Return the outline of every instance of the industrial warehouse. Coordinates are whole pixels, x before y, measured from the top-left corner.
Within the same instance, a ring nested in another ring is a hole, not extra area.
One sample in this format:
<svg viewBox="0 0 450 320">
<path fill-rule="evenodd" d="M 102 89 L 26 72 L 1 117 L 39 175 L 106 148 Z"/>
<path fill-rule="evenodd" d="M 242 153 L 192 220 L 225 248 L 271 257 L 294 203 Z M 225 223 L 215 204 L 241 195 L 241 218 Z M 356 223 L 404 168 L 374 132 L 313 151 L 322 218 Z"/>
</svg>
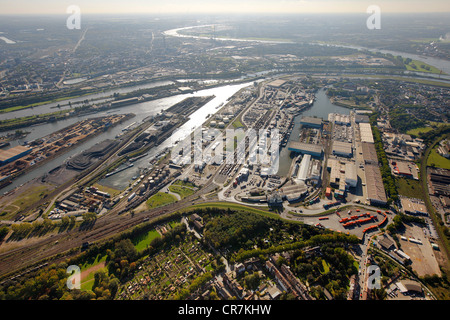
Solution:
<svg viewBox="0 0 450 320">
<path fill-rule="evenodd" d="M 29 154 L 32 150 L 33 149 L 25 146 L 20 146 L 20 145 L 0 152 L 0 166 L 2 166 L 12 162 L 25 156 Z"/>
</svg>

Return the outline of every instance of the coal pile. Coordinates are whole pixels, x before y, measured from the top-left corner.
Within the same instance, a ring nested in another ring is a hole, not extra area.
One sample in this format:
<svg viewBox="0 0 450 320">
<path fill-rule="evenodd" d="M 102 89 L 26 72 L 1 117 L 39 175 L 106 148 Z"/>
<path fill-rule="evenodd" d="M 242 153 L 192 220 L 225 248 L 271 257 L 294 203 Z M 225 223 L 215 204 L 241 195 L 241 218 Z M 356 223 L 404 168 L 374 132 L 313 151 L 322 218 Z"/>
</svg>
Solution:
<svg viewBox="0 0 450 320">
<path fill-rule="evenodd" d="M 92 164 L 94 158 L 99 158 L 105 155 L 111 151 L 114 147 L 118 145 L 118 141 L 109 140 L 105 140 L 93 146 L 89 149 L 75 156 L 68 161 L 67 160 L 66 167 L 69 169 L 81 171 L 89 168 Z"/>
</svg>

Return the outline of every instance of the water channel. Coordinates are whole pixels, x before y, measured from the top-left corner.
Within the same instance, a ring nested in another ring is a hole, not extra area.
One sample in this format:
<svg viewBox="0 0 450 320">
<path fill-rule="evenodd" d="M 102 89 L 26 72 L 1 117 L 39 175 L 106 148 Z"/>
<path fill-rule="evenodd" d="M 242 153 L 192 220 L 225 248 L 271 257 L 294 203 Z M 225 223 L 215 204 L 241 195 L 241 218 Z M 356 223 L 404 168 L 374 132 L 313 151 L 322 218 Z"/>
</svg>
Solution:
<svg viewBox="0 0 450 320">
<path fill-rule="evenodd" d="M 119 114 L 133 113 L 135 116 L 119 125 L 111 128 L 95 137 L 73 148 L 38 168 L 30 172 L 15 179 L 13 183 L 2 189 L 1 192 L 6 192 L 35 178 L 40 177 L 54 168 L 64 163 L 66 159 L 87 149 L 99 142 L 108 139 L 115 139 L 116 135 L 122 132 L 123 128 L 135 122 L 140 123 L 146 118 L 155 115 L 162 110 L 166 109 L 190 96 L 209 96 L 214 94 L 215 98 L 191 115 L 190 120 L 180 127 L 180 129 L 158 147 L 151 150 L 148 156 L 141 159 L 135 162 L 135 171 L 140 166 L 148 166 L 148 162 L 161 150 L 172 145 L 176 140 L 185 138 L 192 130 L 192 128 L 200 126 L 206 119 L 208 114 L 213 114 L 220 110 L 215 108 L 223 103 L 241 89 L 245 87 L 253 84 L 253 82 L 223 86 L 199 91 L 187 94 L 181 94 L 169 97 L 122 107 L 113 111 L 114 113 Z M 102 116 L 106 116 L 110 111 L 71 118 L 53 123 L 49 123 L 28 128 L 26 130 L 31 132 L 24 140 L 30 141 L 39 138 L 68 126 L 76 122 L 84 119 Z M 136 172 L 130 169 L 113 176 L 110 182 L 112 187 L 120 188 L 129 181 Z M 23 144 L 23 140 L 11 141 L 11 146 L 19 144 Z"/>
<path fill-rule="evenodd" d="M 346 114 L 346 115 L 350 114 L 351 109 L 332 104 L 330 100 L 326 94 L 326 89 L 322 87 L 316 94 L 316 98 L 312 106 L 308 109 L 296 116 L 294 120 L 294 126 L 291 133 L 287 146 L 281 149 L 280 154 L 278 175 L 282 176 L 288 174 L 292 160 L 290 156 L 291 151 L 288 150 L 288 146 L 290 141 L 298 141 L 300 132 L 301 126 L 300 122 L 302 117 L 306 116 L 315 117 L 321 118 L 328 121 L 328 114 L 333 113 Z"/>
</svg>

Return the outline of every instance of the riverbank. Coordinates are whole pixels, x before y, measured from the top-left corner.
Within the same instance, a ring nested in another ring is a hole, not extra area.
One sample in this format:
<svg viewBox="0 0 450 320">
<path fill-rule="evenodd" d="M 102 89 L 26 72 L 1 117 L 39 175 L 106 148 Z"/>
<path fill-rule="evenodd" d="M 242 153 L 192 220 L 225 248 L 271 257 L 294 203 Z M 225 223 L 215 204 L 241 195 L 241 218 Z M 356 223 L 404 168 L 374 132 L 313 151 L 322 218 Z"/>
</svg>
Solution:
<svg viewBox="0 0 450 320">
<path fill-rule="evenodd" d="M 60 147 L 52 154 L 38 161 L 35 160 L 42 157 L 39 150 L 32 150 L 35 155 L 31 154 L 25 158 L 27 159 L 34 156 L 32 160 L 26 160 L 19 159 L 9 165 L 4 166 L 0 172 L 0 174 L 8 176 L 8 180 L 12 182 L 12 181 L 21 176 L 44 165 L 45 164 L 69 151 L 69 150 L 77 145 L 81 144 L 88 140 L 93 138 L 109 127 L 117 125 L 133 117 L 133 114 L 128 114 L 120 117 L 119 120 L 113 122 L 106 122 L 110 124 L 104 127 L 100 126 L 96 130 L 90 131 L 90 133 L 77 140 L 72 143 L 67 142 L 67 144 Z M 53 137 L 64 135 L 64 137 L 58 140 L 62 141 L 76 133 L 72 128 L 77 128 L 83 125 L 82 121 L 81 121 L 63 130 L 61 130 L 52 134 L 47 137 L 44 137 L 43 141 L 50 141 L 55 140 L 55 146 L 58 142 Z M 24 169 L 16 170 L 16 165 L 15 165 L 18 160 L 21 163 L 25 163 Z M 96 120 L 94 119 L 90 121 L 86 121 L 86 126 L 90 125 L 91 122 Z M 15 172 L 8 175 L 9 171 L 10 172 L 14 172 L 9 168 L 14 168 Z M 107 121 L 107 117 L 104 118 Z"/>
</svg>

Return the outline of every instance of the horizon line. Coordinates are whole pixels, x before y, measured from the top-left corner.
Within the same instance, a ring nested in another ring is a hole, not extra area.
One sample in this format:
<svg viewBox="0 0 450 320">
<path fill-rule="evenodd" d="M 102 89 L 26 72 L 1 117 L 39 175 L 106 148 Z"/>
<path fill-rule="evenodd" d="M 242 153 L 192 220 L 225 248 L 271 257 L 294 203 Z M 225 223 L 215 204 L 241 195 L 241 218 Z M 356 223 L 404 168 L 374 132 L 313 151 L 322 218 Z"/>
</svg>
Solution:
<svg viewBox="0 0 450 320">
<path fill-rule="evenodd" d="M 340 15 L 344 14 L 365 15 L 369 13 L 363 12 L 350 11 L 346 12 L 262 12 L 234 12 L 236 11 L 226 12 L 223 11 L 219 12 L 208 12 L 200 11 L 198 12 L 125 12 L 121 13 L 115 12 L 82 12 L 83 15 L 153 15 L 193 15 L 197 14 L 199 15 L 208 14 L 227 15 L 231 14 L 236 15 L 308 15 Z M 412 11 L 408 12 L 402 11 L 384 11 L 383 14 L 409 15 L 410 14 L 450 14 L 450 10 L 448 11 Z M 70 13 L 59 13 L 42 12 L 38 13 L 0 13 L 0 16 L 31 16 L 29 15 L 38 16 L 46 16 L 50 15 L 55 16 L 66 16 Z"/>
</svg>

